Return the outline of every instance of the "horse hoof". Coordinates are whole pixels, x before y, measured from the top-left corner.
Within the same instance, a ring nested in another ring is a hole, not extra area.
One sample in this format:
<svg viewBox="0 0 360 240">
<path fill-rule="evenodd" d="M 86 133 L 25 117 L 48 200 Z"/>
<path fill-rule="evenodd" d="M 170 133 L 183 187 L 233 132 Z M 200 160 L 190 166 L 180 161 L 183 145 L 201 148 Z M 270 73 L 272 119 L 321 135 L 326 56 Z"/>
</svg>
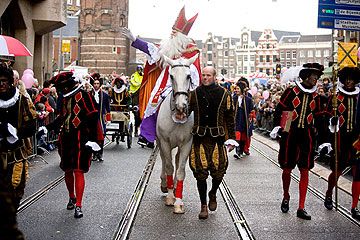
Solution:
<svg viewBox="0 0 360 240">
<path fill-rule="evenodd" d="M 162 193 L 168 193 L 168 190 L 166 186 L 164 187 L 165 186 L 161 186 L 161 189 Z"/>
<path fill-rule="evenodd" d="M 166 197 L 165 200 L 165 205 L 168 206 L 173 206 L 175 202 L 175 198 L 171 197 Z"/>
<path fill-rule="evenodd" d="M 173 213 L 176 214 L 184 214 L 184 212 L 185 214 L 184 205 L 174 205 L 174 208 Z"/>
</svg>

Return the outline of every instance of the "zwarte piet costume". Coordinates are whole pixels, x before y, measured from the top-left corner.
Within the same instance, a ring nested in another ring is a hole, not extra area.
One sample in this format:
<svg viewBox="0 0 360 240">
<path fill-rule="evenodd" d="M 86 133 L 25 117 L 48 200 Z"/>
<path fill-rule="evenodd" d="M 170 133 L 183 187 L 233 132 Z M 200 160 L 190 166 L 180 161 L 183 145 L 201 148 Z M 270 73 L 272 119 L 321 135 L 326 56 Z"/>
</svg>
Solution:
<svg viewBox="0 0 360 240">
<path fill-rule="evenodd" d="M 88 172 L 90 167 L 92 152 L 96 150 L 100 150 L 99 144 L 103 141 L 102 129 L 98 117 L 98 113 L 94 103 L 94 100 L 90 93 L 82 89 L 82 85 L 77 82 L 73 76 L 72 71 L 59 74 L 51 79 L 57 90 L 62 93 L 63 97 L 58 116 L 52 126 L 61 126 L 59 138 L 58 151 L 61 158 L 60 168 L 65 172 L 65 180 L 70 199 L 66 209 L 70 210 L 75 208 L 75 218 L 79 218 L 83 216 L 81 208 L 82 204 L 82 198 L 85 184 L 84 173 Z"/>
</svg>

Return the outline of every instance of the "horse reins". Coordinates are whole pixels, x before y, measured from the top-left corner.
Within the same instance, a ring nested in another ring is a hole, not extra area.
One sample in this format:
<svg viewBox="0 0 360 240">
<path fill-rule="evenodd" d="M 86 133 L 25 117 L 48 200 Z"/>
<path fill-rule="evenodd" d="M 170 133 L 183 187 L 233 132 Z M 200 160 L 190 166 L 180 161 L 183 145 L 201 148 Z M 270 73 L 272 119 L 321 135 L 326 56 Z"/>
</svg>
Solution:
<svg viewBox="0 0 360 240">
<path fill-rule="evenodd" d="M 177 91 L 179 92 L 172 91 L 173 98 L 174 98 L 178 95 L 186 95 L 184 96 L 189 97 L 189 91 L 185 92 L 186 91 Z M 190 69 L 190 66 L 189 65 L 177 64 L 176 65 L 172 65 L 171 68 L 182 67 L 186 67 Z M 174 111 L 175 110 L 175 106 L 173 109 L 171 105 L 172 102 L 170 102 L 170 107 L 171 111 Z M 189 87 L 190 89 L 190 84 Z M 191 84 L 191 81 L 190 82 Z"/>
<path fill-rule="evenodd" d="M 178 95 L 184 95 L 188 97 L 189 95 L 189 93 L 184 91 L 179 91 L 177 92 L 173 91 L 173 97 L 176 97 Z M 190 69 L 190 66 L 189 65 L 177 64 L 176 65 L 172 65 L 171 68 L 182 67 L 186 67 Z"/>
</svg>

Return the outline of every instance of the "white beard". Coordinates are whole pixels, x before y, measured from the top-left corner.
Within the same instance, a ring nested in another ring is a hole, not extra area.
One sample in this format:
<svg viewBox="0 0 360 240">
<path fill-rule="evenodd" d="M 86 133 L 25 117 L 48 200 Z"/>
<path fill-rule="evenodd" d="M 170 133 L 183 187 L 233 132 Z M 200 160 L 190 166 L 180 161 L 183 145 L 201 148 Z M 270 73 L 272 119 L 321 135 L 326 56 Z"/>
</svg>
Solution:
<svg viewBox="0 0 360 240">
<path fill-rule="evenodd" d="M 165 40 L 162 41 L 160 45 L 159 51 L 160 59 L 159 63 L 160 67 L 164 68 L 168 65 L 165 61 L 163 56 L 166 56 L 172 59 L 176 57 L 180 57 L 182 52 L 186 49 L 189 44 L 193 42 L 191 38 L 189 38 L 185 35 L 179 32 L 178 32 L 175 37 Z"/>
</svg>

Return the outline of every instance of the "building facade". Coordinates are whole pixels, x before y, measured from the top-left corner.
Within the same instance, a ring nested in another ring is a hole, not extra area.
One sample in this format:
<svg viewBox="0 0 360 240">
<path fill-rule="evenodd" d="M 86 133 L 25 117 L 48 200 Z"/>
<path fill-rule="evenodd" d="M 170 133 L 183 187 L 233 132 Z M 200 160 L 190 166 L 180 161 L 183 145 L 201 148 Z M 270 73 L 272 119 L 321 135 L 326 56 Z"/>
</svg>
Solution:
<svg viewBox="0 0 360 240">
<path fill-rule="evenodd" d="M 40 84 L 46 79 L 50 79 L 52 72 L 52 31 L 65 25 L 66 23 L 66 2 L 62 0 L 0 0 L 0 34 L 13 37 L 21 41 L 30 51 L 34 55 L 31 57 L 15 57 L 10 59 L 14 62 L 13 68 L 19 71 L 20 76 L 25 69 L 29 68 L 33 69 L 35 78 L 37 78 Z"/>
<path fill-rule="evenodd" d="M 121 33 L 121 28 L 128 26 L 129 0 L 81 0 L 81 11 L 79 15 L 79 40 L 80 50 L 79 48 L 80 57 L 79 64 L 82 66 L 88 67 L 90 72 L 98 72 L 102 74 L 121 73 L 127 74 L 129 62 L 129 42 Z"/>
<path fill-rule="evenodd" d="M 274 74 L 273 70 L 274 70 L 279 54 L 278 40 L 274 33 L 272 29 L 265 29 L 262 33 L 258 41 L 257 50 L 256 49 L 255 67 L 255 71 L 258 72 L 266 73 L 267 76 L 273 76 Z"/>
</svg>

